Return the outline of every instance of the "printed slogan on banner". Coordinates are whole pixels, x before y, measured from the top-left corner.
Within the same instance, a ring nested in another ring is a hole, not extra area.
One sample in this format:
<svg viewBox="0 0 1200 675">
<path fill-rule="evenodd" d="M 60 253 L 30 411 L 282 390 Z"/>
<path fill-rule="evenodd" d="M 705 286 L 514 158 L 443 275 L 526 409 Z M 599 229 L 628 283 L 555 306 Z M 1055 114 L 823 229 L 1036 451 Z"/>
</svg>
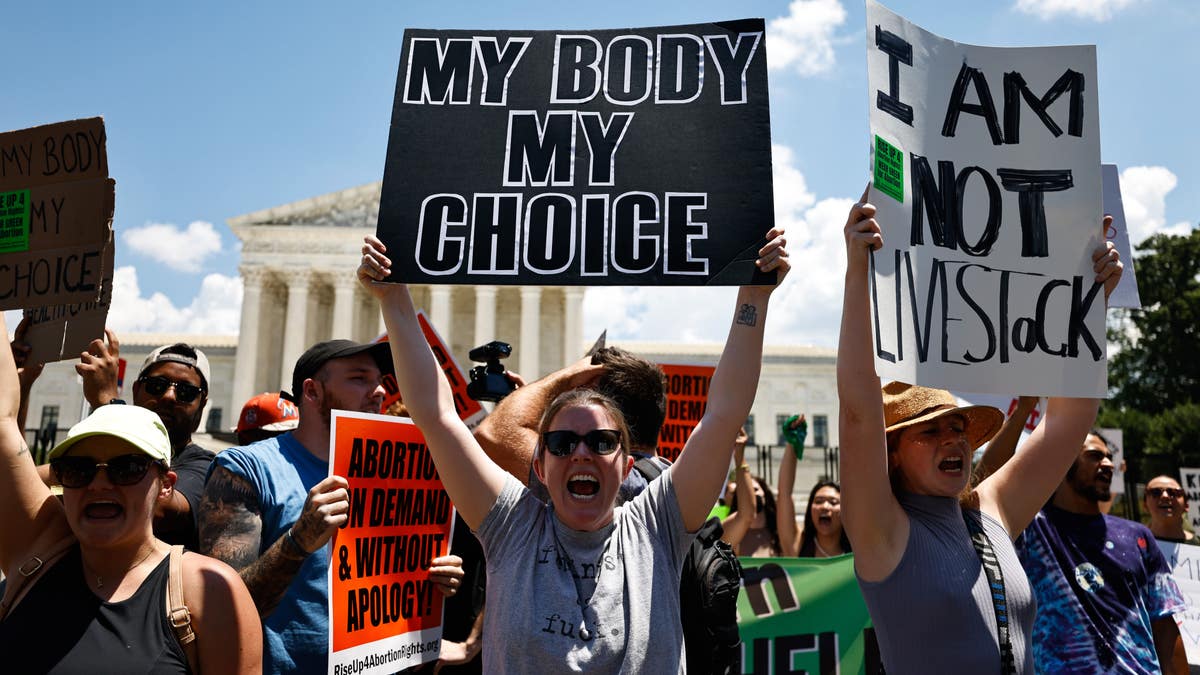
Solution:
<svg viewBox="0 0 1200 675">
<path fill-rule="evenodd" d="M 407 419 L 334 410 L 331 434 L 330 473 L 345 477 L 350 483 L 350 522 L 335 534 L 329 578 L 330 618 L 330 673 L 391 673 L 437 658 L 442 628 L 443 600 L 428 574 L 432 559 L 448 552 L 455 513 L 418 428 Z"/>
<path fill-rule="evenodd" d="M 688 439 L 702 417 L 706 408 L 709 385 L 715 370 L 714 366 L 696 365 L 659 364 L 666 376 L 667 390 L 667 413 L 660 433 L 658 454 L 672 462 L 676 461 Z"/>
<path fill-rule="evenodd" d="M 1095 47 L 987 48 L 956 43 L 930 34 L 871 0 L 867 4 L 867 42 L 873 178 L 870 199 L 883 232 L 884 248 L 872 253 L 872 296 L 877 368 L 881 377 L 966 392 L 1088 396 L 1104 396 L 1106 366 L 1103 288 L 1094 283 L 1091 255 L 1103 240 Z"/>
<path fill-rule="evenodd" d="M 394 263 L 392 281 L 465 284 L 650 285 L 735 285 L 770 282 L 754 265 L 755 253 L 773 220 L 770 132 L 763 20 L 751 19 L 711 24 L 598 31 L 405 31 L 379 212 L 378 233 Z"/>
</svg>

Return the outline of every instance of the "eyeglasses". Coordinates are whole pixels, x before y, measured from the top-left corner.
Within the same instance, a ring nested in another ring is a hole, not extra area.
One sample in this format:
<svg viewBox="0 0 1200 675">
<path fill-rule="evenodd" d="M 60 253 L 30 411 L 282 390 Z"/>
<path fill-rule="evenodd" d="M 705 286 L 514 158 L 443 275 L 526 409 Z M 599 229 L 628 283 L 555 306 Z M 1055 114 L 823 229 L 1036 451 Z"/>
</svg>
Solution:
<svg viewBox="0 0 1200 675">
<path fill-rule="evenodd" d="M 1159 487 L 1146 488 L 1146 494 L 1151 497 L 1157 499 L 1165 495 L 1173 499 L 1183 498 L 1186 494 L 1182 488 Z"/>
<path fill-rule="evenodd" d="M 596 429 L 581 435 L 569 430 L 550 431 L 543 434 L 543 443 L 547 451 L 556 456 L 563 457 L 570 455 L 581 441 L 597 455 L 607 455 L 616 451 L 620 444 L 620 435 L 618 431 L 603 429 Z"/>
<path fill-rule="evenodd" d="M 98 462 L 93 458 L 82 456 L 68 456 L 55 459 L 49 462 L 61 486 L 68 488 L 84 488 L 91 484 L 100 468 L 104 468 L 109 481 L 114 485 L 123 486 L 135 485 L 143 479 L 152 464 L 163 466 L 161 462 L 145 454 L 129 454 L 115 457 L 106 462 Z"/>
<path fill-rule="evenodd" d="M 152 396 L 157 397 L 163 395 L 169 388 L 174 387 L 176 401 L 185 404 L 189 404 L 196 400 L 204 390 L 200 387 L 184 382 L 174 381 L 162 376 L 148 376 L 140 378 L 136 381 L 142 383 L 147 393 Z"/>
</svg>

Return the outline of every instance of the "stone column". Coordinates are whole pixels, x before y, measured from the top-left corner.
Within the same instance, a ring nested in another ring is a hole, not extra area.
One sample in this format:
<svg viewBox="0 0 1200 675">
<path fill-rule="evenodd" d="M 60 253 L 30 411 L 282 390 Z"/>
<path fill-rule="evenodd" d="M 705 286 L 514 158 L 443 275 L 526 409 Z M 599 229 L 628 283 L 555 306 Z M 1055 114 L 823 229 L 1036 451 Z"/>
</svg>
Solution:
<svg viewBox="0 0 1200 675">
<path fill-rule="evenodd" d="M 476 304 L 473 347 L 482 345 L 496 338 L 496 308 L 497 286 L 482 285 L 475 288 Z"/>
<path fill-rule="evenodd" d="M 563 359 L 562 368 L 582 357 L 578 350 L 581 348 L 583 323 L 582 304 L 585 292 L 585 287 L 571 286 L 563 289 L 564 294 Z"/>
<path fill-rule="evenodd" d="M 307 316 L 310 269 L 303 268 L 286 270 L 282 275 L 287 285 L 287 305 L 283 328 L 283 346 L 280 377 L 281 381 L 281 388 L 290 392 L 292 388 L 292 376 L 295 363 L 309 345 L 304 344 L 307 331 Z M 295 396 L 300 396 L 299 392 L 291 392 Z"/>
<path fill-rule="evenodd" d="M 439 335 L 447 345 L 452 344 L 452 326 L 453 318 L 451 302 L 451 287 L 444 285 L 430 286 L 430 321 Z"/>
<path fill-rule="evenodd" d="M 257 393 L 256 375 L 258 371 L 257 359 L 259 338 L 263 334 L 270 334 L 271 330 L 261 331 L 260 327 L 262 320 L 261 304 L 263 285 L 267 272 L 263 266 L 244 266 L 239 269 L 243 282 L 243 294 L 237 352 L 231 406 L 230 410 L 240 410 L 245 401 Z"/>
<path fill-rule="evenodd" d="M 331 326 L 331 338 L 354 338 L 355 328 L 353 321 L 354 316 L 355 292 L 357 285 L 357 279 L 344 271 L 339 272 L 333 270 L 327 273 L 334 290 L 334 297 Z"/>
<path fill-rule="evenodd" d="M 521 301 L 520 342 L 518 346 L 519 352 L 519 374 L 523 376 L 527 382 L 532 382 L 541 376 L 539 364 L 540 356 L 540 317 L 541 287 L 531 286 L 525 286 L 520 289 Z"/>
</svg>

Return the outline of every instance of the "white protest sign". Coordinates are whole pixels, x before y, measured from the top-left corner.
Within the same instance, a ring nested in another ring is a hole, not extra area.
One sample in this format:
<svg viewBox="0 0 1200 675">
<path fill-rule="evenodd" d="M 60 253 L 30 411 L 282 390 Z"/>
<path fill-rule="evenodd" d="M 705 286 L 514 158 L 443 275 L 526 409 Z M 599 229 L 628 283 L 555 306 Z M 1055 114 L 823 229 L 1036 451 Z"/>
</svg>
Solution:
<svg viewBox="0 0 1200 675">
<path fill-rule="evenodd" d="M 1091 254 L 1102 243 L 1098 112 L 1095 47 L 986 48 L 940 39 L 871 0 L 867 4 L 867 45 L 873 177 L 870 199 L 883 232 L 884 248 L 872 254 L 872 296 L 877 368 L 881 377 L 954 390 L 1006 394 L 1101 396 L 1107 391 L 1103 289 L 1094 283 Z"/>
<path fill-rule="evenodd" d="M 1188 663 L 1194 666 L 1200 666 L 1200 546 L 1158 541 L 1158 546 L 1167 560 L 1175 580 L 1187 602 L 1187 610 L 1175 616 L 1185 648 Z"/>
<path fill-rule="evenodd" d="M 1188 500 L 1188 517 L 1193 530 L 1200 530 L 1200 468 L 1180 468 L 1180 479 Z"/>
<path fill-rule="evenodd" d="M 1115 494 L 1124 494 L 1125 481 L 1124 472 L 1123 430 L 1112 428 L 1102 428 L 1098 430 L 1102 435 L 1112 454 L 1112 461 L 1114 468 L 1111 490 Z"/>
<path fill-rule="evenodd" d="M 1134 269 L 1134 261 L 1132 248 L 1124 212 L 1119 180 L 1119 173 L 1116 165 L 1103 164 L 1101 168 L 1104 212 L 1112 216 L 1113 221 L 1106 234 L 1106 238 L 1114 244 L 1124 265 L 1124 271 L 1121 279 L 1109 298 L 1108 307 L 1119 307 L 1140 308 L 1141 304 Z"/>
</svg>

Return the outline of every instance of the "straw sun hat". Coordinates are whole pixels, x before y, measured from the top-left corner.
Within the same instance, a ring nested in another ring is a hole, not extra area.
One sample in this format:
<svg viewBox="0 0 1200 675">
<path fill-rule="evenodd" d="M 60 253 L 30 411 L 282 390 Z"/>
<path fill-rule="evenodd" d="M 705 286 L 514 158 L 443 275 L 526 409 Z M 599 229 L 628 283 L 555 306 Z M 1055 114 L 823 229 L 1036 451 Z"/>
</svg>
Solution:
<svg viewBox="0 0 1200 675">
<path fill-rule="evenodd" d="M 1004 420 L 1004 415 L 999 409 L 989 406 L 959 406 L 956 398 L 948 391 L 928 388 L 899 382 L 892 382 L 882 388 L 886 429 L 888 433 L 921 423 L 933 420 L 948 414 L 958 414 L 966 420 L 966 433 L 972 449 L 977 448 L 992 438 L 999 430 Z"/>
</svg>

